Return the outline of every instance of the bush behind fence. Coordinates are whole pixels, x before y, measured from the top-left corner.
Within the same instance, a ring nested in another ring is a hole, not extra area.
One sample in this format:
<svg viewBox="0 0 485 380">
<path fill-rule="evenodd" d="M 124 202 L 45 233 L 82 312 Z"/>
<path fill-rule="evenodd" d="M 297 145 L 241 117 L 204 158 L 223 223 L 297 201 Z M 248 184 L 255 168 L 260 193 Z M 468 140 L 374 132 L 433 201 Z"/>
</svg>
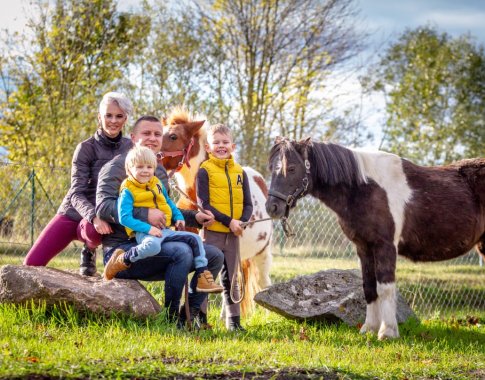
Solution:
<svg viewBox="0 0 485 380">
<path fill-rule="evenodd" d="M 51 169 L 43 167 L 29 167 L 4 162 L 0 167 L 0 179 L 2 186 L 0 194 L 0 265 L 7 263 L 20 263 L 43 228 L 55 214 L 69 186 L 69 169 Z M 271 274 L 274 282 L 280 282 L 301 274 L 307 274 L 330 268 L 348 269 L 359 268 L 359 262 L 353 246 L 342 232 L 332 211 L 316 200 L 307 197 L 299 201 L 298 207 L 292 212 L 289 221 L 295 235 L 290 240 L 285 237 L 279 222 L 274 222 L 273 248 L 274 263 Z M 415 264 L 403 259 L 398 260 L 397 278 L 399 290 L 419 315 L 428 317 L 438 314 L 469 313 L 485 311 L 485 279 L 482 258 L 473 251 L 457 259 L 439 263 L 423 263 Z M 63 254 L 77 261 L 81 243 L 72 243 Z"/>
</svg>

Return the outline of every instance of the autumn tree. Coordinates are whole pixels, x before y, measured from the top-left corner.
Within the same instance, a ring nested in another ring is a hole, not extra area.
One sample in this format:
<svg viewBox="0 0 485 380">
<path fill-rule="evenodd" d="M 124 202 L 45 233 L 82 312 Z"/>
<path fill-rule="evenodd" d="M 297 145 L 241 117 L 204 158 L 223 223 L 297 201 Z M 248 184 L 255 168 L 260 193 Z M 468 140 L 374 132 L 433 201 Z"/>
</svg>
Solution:
<svg viewBox="0 0 485 380">
<path fill-rule="evenodd" d="M 205 2 L 197 1 L 204 26 L 204 46 L 209 46 L 212 50 L 213 69 L 215 74 L 213 83 L 218 85 L 226 100 L 224 104 L 231 104 L 232 124 L 237 127 L 239 141 L 245 146 L 240 152 L 242 161 L 264 172 L 266 167 L 266 153 L 271 145 L 273 136 L 279 134 L 298 139 L 325 129 L 330 102 L 324 102 L 326 81 L 332 71 L 355 54 L 360 46 L 358 36 L 353 28 L 356 11 L 351 0 L 283 0 L 258 1 L 217 0 Z"/>
<path fill-rule="evenodd" d="M 425 164 L 443 164 L 462 157 L 485 156 L 485 130 L 484 126 L 485 102 L 485 58 L 482 46 L 475 45 L 470 36 L 466 35 L 456 38 L 430 27 L 421 27 L 411 30 L 407 30 L 387 50 L 379 62 L 364 80 L 364 86 L 385 96 L 387 118 L 382 147 L 417 162 Z"/>
<path fill-rule="evenodd" d="M 73 150 L 77 143 L 91 135 L 96 128 L 97 107 L 103 93 L 114 88 L 133 58 L 142 48 L 150 26 L 150 20 L 136 15 L 117 12 L 115 0 L 56 0 L 54 4 L 47 0 L 36 0 L 36 16 L 29 20 L 27 33 L 20 35 L 15 43 L 17 54 L 9 56 L 8 62 L 2 62 L 2 70 L 7 69 L 12 82 L 9 95 L 4 96 L 0 118 L 0 145 L 8 149 L 10 161 L 34 163 L 51 167 L 69 166 Z"/>
</svg>

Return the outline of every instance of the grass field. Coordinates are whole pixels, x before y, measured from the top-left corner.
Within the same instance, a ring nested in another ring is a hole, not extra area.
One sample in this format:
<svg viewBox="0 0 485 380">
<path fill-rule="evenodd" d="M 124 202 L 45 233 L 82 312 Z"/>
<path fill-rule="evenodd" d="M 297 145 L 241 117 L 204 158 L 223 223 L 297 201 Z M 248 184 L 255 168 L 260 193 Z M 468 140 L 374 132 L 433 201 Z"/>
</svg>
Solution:
<svg viewBox="0 0 485 380">
<path fill-rule="evenodd" d="M 460 307 L 455 307 L 417 321 L 410 321 L 400 326 L 401 339 L 380 342 L 373 335 L 361 335 L 356 328 L 343 325 L 333 325 L 298 323 L 258 308 L 256 314 L 244 320 L 247 333 L 228 333 L 219 319 L 218 299 L 213 297 L 209 314 L 210 321 L 214 328 L 210 331 L 179 331 L 163 315 L 143 321 L 126 317 L 114 316 L 110 318 L 78 313 L 70 307 L 47 309 L 41 306 L 26 308 L 0 304 L 0 378 L 131 378 L 224 379 L 228 378 L 293 379 L 485 379 L 485 310 L 467 310 L 465 299 Z M 483 292 L 484 268 L 431 266 L 417 274 L 415 265 L 399 262 L 398 281 L 411 293 L 417 276 L 422 280 L 444 281 L 451 276 L 456 276 L 470 288 Z M 274 281 L 279 282 L 299 274 L 312 273 L 322 269 L 337 268 L 344 269 L 358 267 L 355 260 L 328 260 L 293 257 L 276 257 L 272 271 Z M 77 268 L 77 255 L 62 255 L 53 260 L 50 267 Z M 1 254 L 0 264 L 20 264 L 21 257 Z M 145 283 L 156 299 L 161 299 L 163 286 Z"/>
</svg>

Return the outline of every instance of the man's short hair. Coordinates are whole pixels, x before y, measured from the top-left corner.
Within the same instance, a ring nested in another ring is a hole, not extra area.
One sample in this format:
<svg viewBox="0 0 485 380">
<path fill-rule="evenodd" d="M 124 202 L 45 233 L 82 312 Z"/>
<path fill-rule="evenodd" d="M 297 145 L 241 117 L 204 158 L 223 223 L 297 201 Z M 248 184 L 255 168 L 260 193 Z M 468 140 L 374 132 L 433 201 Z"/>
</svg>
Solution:
<svg viewBox="0 0 485 380">
<path fill-rule="evenodd" d="M 140 117 L 139 117 L 134 124 L 132 132 L 135 133 L 139 124 L 144 121 L 153 122 L 157 122 L 161 124 L 161 122 L 157 117 L 150 115 L 144 115 Z"/>
</svg>

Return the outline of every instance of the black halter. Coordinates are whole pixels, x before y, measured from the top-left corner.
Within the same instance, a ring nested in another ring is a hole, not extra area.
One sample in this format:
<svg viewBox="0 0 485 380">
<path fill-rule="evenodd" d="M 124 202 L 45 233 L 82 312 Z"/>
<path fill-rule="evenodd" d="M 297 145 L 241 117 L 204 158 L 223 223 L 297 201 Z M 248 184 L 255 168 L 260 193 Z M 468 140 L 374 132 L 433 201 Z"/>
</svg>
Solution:
<svg viewBox="0 0 485 380">
<path fill-rule="evenodd" d="M 270 189 L 268 194 L 282 200 L 286 202 L 285 216 L 281 218 L 283 226 L 284 231 L 287 236 L 293 235 L 287 223 L 287 219 L 289 215 L 289 211 L 291 207 L 293 207 L 297 200 L 305 196 L 307 193 L 309 183 L 310 171 L 310 163 L 308 159 L 308 154 L 306 146 L 303 155 L 303 159 L 298 155 L 300 162 L 302 162 L 305 167 L 305 175 L 302 180 L 301 186 L 296 188 L 292 194 L 286 195 L 278 191 Z"/>
</svg>

